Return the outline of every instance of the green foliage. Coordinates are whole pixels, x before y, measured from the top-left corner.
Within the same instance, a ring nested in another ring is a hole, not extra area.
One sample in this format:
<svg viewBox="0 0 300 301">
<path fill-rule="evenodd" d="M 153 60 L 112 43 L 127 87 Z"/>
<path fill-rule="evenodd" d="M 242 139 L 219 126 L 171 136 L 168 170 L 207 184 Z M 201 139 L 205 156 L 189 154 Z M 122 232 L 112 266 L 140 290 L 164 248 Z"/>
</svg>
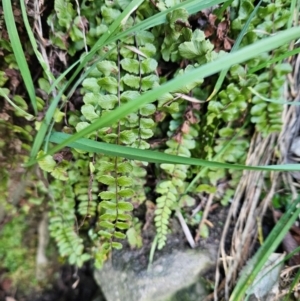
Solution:
<svg viewBox="0 0 300 301">
<path fill-rule="evenodd" d="M 259 76 L 253 75 L 247 75 L 245 67 L 237 66 L 231 69 L 231 75 L 233 80 L 237 81 L 242 88 L 242 95 L 247 95 L 246 99 L 251 101 L 253 105 L 250 112 L 252 116 L 251 122 L 255 124 L 258 131 L 265 135 L 275 132 L 279 132 L 281 128 L 281 119 L 282 105 L 273 103 L 267 103 L 259 97 L 255 95 L 251 95 L 246 91 L 247 87 L 251 87 L 262 96 L 271 99 L 281 99 L 281 89 L 285 80 L 285 75 L 291 71 L 291 66 L 286 63 L 279 63 L 277 64 L 268 66 Z M 276 3 L 267 3 L 258 8 L 258 12 L 252 21 L 247 33 L 242 41 L 242 46 L 252 43 L 260 39 L 266 34 L 271 34 L 285 28 L 290 17 L 289 5 L 280 1 L 276 1 Z M 242 1 L 239 9 L 236 13 L 237 17 L 232 21 L 232 28 L 233 32 L 238 32 L 246 21 L 247 17 L 253 9 L 252 2 L 248 1 Z M 284 46 L 271 53 L 262 55 L 246 63 L 248 68 L 254 67 L 264 62 L 269 61 L 287 51 L 287 46 Z"/>
<path fill-rule="evenodd" d="M 58 164 L 56 164 L 56 163 L 52 156 L 48 155 L 45 157 L 44 157 L 40 160 L 39 161 L 39 165 L 41 169 L 51 174 L 54 178 L 64 181 L 68 180 L 68 177 L 66 172 L 67 166 L 67 162 L 63 161 Z M 42 152 L 41 150 L 38 155 L 38 156 L 42 157 L 44 154 L 43 150 Z"/>
<path fill-rule="evenodd" d="M 187 157 L 194 155 L 210 160 L 218 153 L 223 153 L 218 158 L 219 162 L 244 164 L 249 143 L 249 129 L 241 129 L 243 120 L 249 110 L 252 115 L 251 122 L 255 123 L 258 129 L 266 134 L 280 128 L 277 117 L 279 104 L 267 104 L 264 100 L 255 98 L 249 88 L 269 98 L 278 98 L 278 95 L 269 95 L 263 90 L 265 75 L 247 74 L 247 69 L 256 66 L 267 58 L 271 58 L 272 54 L 260 56 L 246 63 L 233 65 L 227 74 L 226 83 L 220 91 L 208 104 L 206 114 L 199 114 L 199 105 L 187 103 L 186 96 L 193 95 L 202 99 L 206 93 L 199 88 L 203 83 L 203 78 L 197 78 L 177 90 L 158 97 L 157 105 L 148 103 L 114 123 L 110 123 L 85 137 L 95 140 L 142 149 L 149 149 L 151 137 L 162 134 L 161 129 L 168 129 L 165 153 Z M 186 61 L 186 66 L 175 71 L 175 78 L 224 55 L 224 51 L 214 52 L 214 45 L 200 29 L 192 29 L 189 23 L 189 13 L 183 8 L 169 12 L 166 16 L 167 22 L 150 30 L 140 31 L 133 36 L 111 43 L 97 52 L 94 58 L 95 67 L 82 82 L 83 103 L 79 111 L 70 112 L 68 116 L 70 132 L 83 130 L 122 105 L 132 103 L 145 92 L 159 86 L 167 79 L 155 73 L 160 61 L 179 63 Z M 83 217 L 98 217 L 97 224 L 89 233 L 94 245 L 92 252 L 98 267 L 102 266 L 112 249 L 122 247 L 115 239 L 125 238 L 124 229 L 131 235 L 132 246 L 137 246 L 133 238 L 137 235 L 132 225 L 129 231 L 131 217 L 128 213 L 133 209 L 132 204 L 137 207 L 146 200 L 145 189 L 148 163 L 133 161 L 96 154 L 92 155 L 79 150 L 75 156 L 78 163 L 83 158 L 90 163 L 90 173 L 86 162 L 85 173 L 81 167 L 82 181 L 71 181 L 76 200 L 79 204 L 77 212 Z M 85 42 L 92 47 L 127 5 L 120 2 L 108 3 L 104 1 L 81 6 L 81 14 L 91 25 L 87 30 L 75 33 L 79 23 L 74 4 L 70 2 L 65 3 L 65 8 L 61 6 L 62 1 L 56 1 L 58 11 L 50 18 L 56 33 L 61 29 L 65 44 L 68 40 L 68 47 L 52 39 L 57 46 L 67 50 L 71 55 L 83 48 Z M 160 196 L 156 199 L 155 224 L 157 230 L 158 248 L 165 246 L 168 230 L 168 224 L 172 211 L 179 206 L 183 206 L 182 196 L 192 198 L 184 192 L 188 182 L 198 170 L 185 165 L 163 163 L 159 168 L 161 179 L 157 184 L 155 190 Z M 213 193 L 219 180 L 231 176 L 230 184 L 233 189 L 242 173 L 218 168 L 209 168 L 200 175 L 201 182 L 195 192 L 202 193 Z M 232 20 L 231 29 L 232 39 L 240 32 L 254 8 L 252 1 L 242 1 L 238 6 L 235 2 L 230 9 Z M 261 33 L 252 31 L 259 23 L 261 27 L 269 21 L 268 14 L 274 15 L 274 11 L 268 5 L 263 7 L 252 21 L 242 41 L 242 47 L 262 38 Z M 151 3 L 144 3 L 127 22 L 125 27 L 140 22 L 156 12 Z M 281 85 L 283 77 L 289 69 L 282 66 L 279 71 L 270 66 L 271 74 L 265 71 L 277 87 Z M 51 157 L 43 157 L 42 168 L 49 159 L 50 168 L 46 169 L 50 173 L 62 163 L 51 162 Z M 156 7 L 162 11 L 180 2 L 160 1 Z M 225 206 L 234 192 L 230 188 L 220 199 Z M 256 117 L 261 110 L 266 110 L 264 117 L 264 127 Z M 67 163 L 64 172 L 77 174 L 76 168 L 68 172 Z M 89 181 L 89 188 L 86 194 L 86 185 Z M 96 14 L 90 13 L 93 8 Z M 285 26 L 279 22 L 277 26 Z M 227 145 L 235 137 L 234 141 Z"/>
<path fill-rule="evenodd" d="M 168 82 L 173 77 L 177 82 L 209 63 L 228 55 L 222 50 L 217 52 L 218 44 L 224 38 L 220 32 L 216 32 L 216 37 L 206 36 L 207 32 L 192 24 L 190 14 L 192 5 L 199 7 L 198 1 L 155 1 L 145 1 L 117 24 L 114 22 L 132 5 L 140 1 L 88 1 L 54 0 L 54 12 L 48 17 L 50 42 L 63 53 L 80 58 L 78 70 L 72 70 L 71 79 L 53 84 L 44 68 L 45 75 L 37 81 L 46 98 L 36 98 L 38 111 L 44 111 L 46 104 L 50 105 L 43 122 L 36 121 L 35 127 L 39 131 L 30 154 L 37 157 L 41 169 L 50 175 L 50 231 L 58 246 L 61 256 L 67 257 L 70 263 L 79 266 L 93 257 L 96 267 L 101 267 L 113 249 L 122 249 L 121 241 L 127 237 L 132 248 L 141 247 L 141 223 L 131 217 L 131 212 L 147 199 L 147 192 L 157 193 L 154 223 L 156 227 L 158 248 L 162 248 L 166 242 L 170 217 L 175 208 L 195 205 L 194 193 L 206 194 L 215 193 L 219 180 L 229 179 L 229 188 L 219 199 L 223 205 L 228 204 L 242 172 L 215 167 L 200 169 L 189 165 L 165 163 L 154 166 L 133 155 L 131 160 L 91 150 L 90 145 L 84 148 L 76 140 L 73 146 L 71 159 L 62 152 L 55 155 L 47 155 L 48 141 L 53 124 L 58 128 L 66 121 L 63 132 L 72 135 L 79 133 L 93 141 L 102 142 L 133 149 L 147 150 L 159 140 L 158 145 L 165 153 L 187 158 L 195 157 L 207 160 L 214 158 L 223 163 L 244 164 L 250 140 L 251 125 L 255 125 L 257 131 L 267 135 L 280 130 L 282 105 L 275 102 L 265 102 L 264 98 L 275 100 L 280 99 L 282 84 L 291 67 L 287 64 L 273 64 L 249 75 L 249 70 L 280 56 L 287 50 L 287 46 L 257 56 L 246 63 L 232 64 L 221 88 L 208 103 L 203 104 L 212 90 L 211 79 L 204 83 L 203 78 L 210 74 L 208 70 L 176 87 Z M 273 3 L 263 2 L 243 36 L 240 48 L 251 44 L 284 28 L 289 18 L 287 3 L 278 0 Z M 235 40 L 241 32 L 254 8 L 254 0 L 233 1 L 226 14 L 220 8 L 214 12 L 218 15 L 217 23 L 229 17 L 226 37 Z M 1 93 L 20 109 L 13 112 L 18 117 L 25 117 L 29 108 L 25 98 L 4 88 Z M 0 43 L 5 52 L 4 67 L 16 65 L 11 46 L 1 38 Z M 13 131 L 32 141 L 32 127 L 25 128 L 14 126 Z M 76 90 L 81 92 L 83 103 L 80 107 L 72 106 L 72 94 Z M 195 174 L 199 174 L 197 188 L 187 192 L 188 183 L 194 178 Z M 7 86 L 8 80 L 6 73 L 0 71 L 0 88 Z M 139 30 L 133 30 L 154 16 L 158 10 L 162 11 L 151 24 L 141 26 Z M 6 190 L 9 176 L 6 172 L 1 183 L 1 192 Z M 150 169 L 158 177 L 149 188 L 148 183 Z M 69 100 L 71 109 L 66 111 L 66 116 L 58 105 L 61 101 L 62 107 Z M 54 98 L 49 91 L 55 86 L 61 87 Z M 48 130 L 44 152 L 39 149 Z M 71 87 L 72 82 L 84 68 L 81 78 Z M 202 227 L 202 236 L 209 236 L 208 228 Z M 178 9 L 169 10 L 176 5 L 181 5 Z M 151 29 L 152 24 L 159 24 Z"/>
<path fill-rule="evenodd" d="M 143 245 L 141 233 L 141 229 L 142 225 L 137 218 L 134 218 L 133 221 L 132 226 L 128 229 L 126 233 L 128 242 L 129 242 L 131 248 L 141 248 Z"/>
<path fill-rule="evenodd" d="M 145 164 L 103 156 L 94 156 L 93 170 L 94 178 L 90 195 L 84 195 L 84 180 L 81 187 L 82 195 L 76 198 L 81 202 L 79 208 L 89 208 L 88 216 L 94 216 L 93 212 L 97 211 L 98 219 L 97 227 L 90 233 L 91 240 L 99 242 L 93 249 L 96 267 L 100 267 L 113 248 L 119 249 L 122 245 L 114 240 L 126 238 L 123 231 L 129 229 L 131 218 L 127 211 L 132 211 L 133 207 L 127 200 L 129 199 L 140 204 L 146 199 L 144 189 L 146 172 L 144 168 Z M 152 56 L 155 52 L 155 47 L 148 43 L 155 39 L 150 32 L 140 32 L 134 41 L 123 44 L 120 50 L 122 57 L 118 58 L 117 52 L 113 50 L 108 56 L 106 60 L 100 61 L 96 64 L 96 70 L 82 82 L 82 91 L 84 104 L 81 108 L 82 118 L 78 119 L 76 114 L 70 114 L 69 123 L 79 131 L 86 127 L 96 119 L 115 109 L 123 103 L 132 102 L 141 92 L 149 89 L 158 83 L 158 79 L 153 73 L 157 66 L 157 62 L 150 57 L 144 55 L 144 50 L 149 55 L 152 48 Z M 154 120 L 150 117 L 155 111 L 155 105 L 145 105 L 137 113 L 131 114 L 118 123 L 99 130 L 95 139 L 111 143 L 121 144 L 144 149 L 149 148 L 149 144 L 145 140 L 153 136 Z M 104 19 L 107 24 L 111 23 L 110 13 L 117 13 L 116 9 L 102 5 L 101 10 Z M 97 197 L 98 186 L 102 187 Z M 74 192 L 80 186 L 76 184 Z M 121 65 L 122 70 L 118 69 L 117 65 Z M 116 43 L 110 46 L 117 48 Z M 143 55 L 135 53 L 139 50 Z M 99 206 L 93 205 L 100 201 Z M 130 50 L 133 43 L 135 48 Z M 127 51 L 123 50 L 128 46 Z"/>
<path fill-rule="evenodd" d="M 17 217 L 11 222 L 6 224 L 1 231 L 0 244 L 0 259 L 2 268 L 6 268 L 11 273 L 15 272 L 24 264 L 27 253 L 26 247 L 19 247 L 23 245 L 24 233 L 26 229 L 27 225 L 26 226 L 25 216 Z M 11 234 L 14 233 L 14 235 Z"/>
<path fill-rule="evenodd" d="M 30 241 L 25 241 L 28 233 L 28 218 L 23 212 L 1 227 L 0 234 L 0 267 L 5 273 L 4 275 L 13 281 L 13 284 L 18 285 L 18 288 L 27 292 L 30 288 L 36 287 L 37 283 L 35 276 L 35 261 L 36 259 Z"/>
<path fill-rule="evenodd" d="M 279 132 L 281 128 L 281 119 L 282 105 L 279 103 L 268 103 L 263 100 L 260 96 L 254 95 L 252 99 L 253 105 L 251 109 L 251 114 L 252 116 L 251 121 L 256 124 L 256 129 L 266 135 L 273 132 Z M 276 65 L 269 68 L 263 73 L 258 76 L 258 82 L 253 88 L 255 91 L 264 97 L 277 100 L 281 98 L 282 93 L 281 89 L 285 80 L 285 76 L 291 71 L 291 66 L 286 63 L 282 63 Z M 282 51 L 286 51 L 286 49 L 282 49 Z M 272 59 L 269 57 L 265 59 Z"/>
<path fill-rule="evenodd" d="M 178 206 L 178 196 L 182 195 L 186 186 L 185 180 L 186 180 L 189 167 L 186 165 L 160 164 L 161 170 L 164 170 L 168 179 L 161 182 L 157 185 L 156 192 L 162 195 L 156 199 L 157 207 L 155 211 L 155 223 L 157 231 L 157 239 L 158 249 L 161 249 L 165 244 L 167 237 L 168 223 L 172 210 Z M 173 119 L 170 123 L 169 127 L 170 131 L 168 133 L 170 138 L 167 144 L 168 147 L 165 151 L 166 153 L 176 155 L 187 157 L 191 157 L 191 149 L 196 148 L 195 139 L 198 135 L 198 126 L 196 125 L 198 122 L 198 117 L 196 111 L 194 111 L 192 106 L 180 105 L 179 112 L 172 115 Z M 181 117 L 185 116 L 186 120 Z"/>
<path fill-rule="evenodd" d="M 78 266 L 82 266 L 84 262 L 90 258 L 89 254 L 84 253 L 83 239 L 78 236 L 78 224 L 77 226 L 77 231 L 74 224 L 75 218 L 75 196 L 70 186 L 65 186 L 63 182 L 56 180 L 51 183 L 51 190 L 53 198 L 52 202 L 53 210 L 50 215 L 50 224 L 49 228 L 51 236 L 55 238 L 60 254 L 64 257 L 68 257 L 69 264 L 74 264 Z"/>
</svg>

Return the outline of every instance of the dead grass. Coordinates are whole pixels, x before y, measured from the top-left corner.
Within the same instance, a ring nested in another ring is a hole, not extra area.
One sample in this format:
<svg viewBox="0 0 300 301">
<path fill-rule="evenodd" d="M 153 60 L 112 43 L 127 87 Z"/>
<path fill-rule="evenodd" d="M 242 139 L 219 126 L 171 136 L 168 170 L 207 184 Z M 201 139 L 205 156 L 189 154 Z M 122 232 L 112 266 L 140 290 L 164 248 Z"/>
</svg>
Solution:
<svg viewBox="0 0 300 301">
<path fill-rule="evenodd" d="M 238 279 L 239 273 L 246 262 L 253 254 L 255 245 L 261 238 L 258 233 L 261 229 L 261 222 L 268 208 L 274 212 L 271 202 L 275 194 L 279 191 L 284 198 L 283 192 L 291 195 L 293 200 L 298 196 L 297 188 L 299 188 L 300 172 L 287 172 L 283 173 L 273 172 L 269 173 L 252 171 L 244 171 L 243 175 L 237 188 L 233 199 L 231 205 L 220 243 L 218 255 L 220 263 L 217 267 L 215 284 L 219 289 L 215 291 L 214 296 L 215 300 L 219 298 L 229 299 L 230 292 Z M 283 125 L 280 135 L 272 134 L 264 138 L 260 133 L 255 133 L 251 142 L 246 163 L 248 165 L 264 165 L 273 164 L 298 163 L 299 159 L 291 152 L 291 148 L 295 139 L 299 134 L 300 128 L 300 107 L 296 106 L 284 106 L 282 117 Z M 284 88 L 283 99 L 291 101 L 299 102 L 300 98 L 299 85 L 300 87 L 300 76 L 299 72 L 300 62 L 299 54 L 293 62 L 294 68 L 294 72 L 289 77 Z M 293 275 L 292 271 L 298 267 L 300 262 L 294 260 L 293 266 L 287 267 L 282 271 L 280 282 L 292 282 Z M 291 252 L 294 248 L 299 246 L 299 244 L 292 235 L 287 235 L 283 242 L 283 247 L 287 252 Z M 282 288 L 279 298 L 283 297 L 289 293 L 289 288 Z M 228 237 L 232 237 L 231 241 L 230 252 L 226 251 L 228 241 Z M 233 234 L 229 233 L 232 224 L 235 224 Z M 221 269 L 225 274 L 225 278 L 221 280 Z M 293 288 L 295 292 L 300 289 L 299 285 Z M 288 249 L 285 245 L 293 245 L 293 248 Z M 207 300 L 213 300 L 212 294 Z M 289 241 L 285 242 L 294 238 L 294 242 Z"/>
</svg>

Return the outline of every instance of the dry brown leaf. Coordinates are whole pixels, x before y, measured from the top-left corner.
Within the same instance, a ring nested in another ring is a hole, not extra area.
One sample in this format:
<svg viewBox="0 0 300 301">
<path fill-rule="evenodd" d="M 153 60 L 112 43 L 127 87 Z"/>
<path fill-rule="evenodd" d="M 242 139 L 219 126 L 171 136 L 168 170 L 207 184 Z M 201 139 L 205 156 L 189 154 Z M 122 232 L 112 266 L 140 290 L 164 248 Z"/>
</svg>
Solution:
<svg viewBox="0 0 300 301">
<path fill-rule="evenodd" d="M 213 14 L 210 14 L 208 17 L 208 19 L 209 23 L 213 26 L 215 26 L 215 22 L 217 18 L 217 16 Z"/>
<path fill-rule="evenodd" d="M 216 30 L 214 26 L 210 25 L 209 25 L 205 27 L 204 31 L 205 37 L 209 37 L 213 35 L 214 34 Z"/>
<path fill-rule="evenodd" d="M 231 50 L 232 47 L 230 42 L 228 38 L 226 37 L 224 40 L 224 49 L 228 51 Z"/>
<path fill-rule="evenodd" d="M 222 41 L 224 40 L 227 35 L 229 27 L 228 25 L 229 25 L 227 21 L 223 21 L 219 23 L 217 29 L 217 37 Z"/>
<path fill-rule="evenodd" d="M 181 128 L 181 132 L 185 134 L 189 133 L 190 128 L 189 123 L 188 121 L 184 121 L 184 122 Z"/>
</svg>

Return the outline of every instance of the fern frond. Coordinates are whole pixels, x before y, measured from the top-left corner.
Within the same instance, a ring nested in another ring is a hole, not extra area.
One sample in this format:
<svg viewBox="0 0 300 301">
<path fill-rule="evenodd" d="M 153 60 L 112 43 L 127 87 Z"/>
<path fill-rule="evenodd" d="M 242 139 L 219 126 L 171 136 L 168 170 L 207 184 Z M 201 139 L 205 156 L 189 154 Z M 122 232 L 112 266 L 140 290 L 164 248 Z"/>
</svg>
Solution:
<svg viewBox="0 0 300 301">
<path fill-rule="evenodd" d="M 84 262 L 90 258 L 90 256 L 84 252 L 83 240 L 79 236 L 76 230 L 75 219 L 76 221 L 75 210 L 75 195 L 70 186 L 64 186 L 62 182 L 58 181 L 54 181 L 51 185 L 50 189 L 51 189 L 53 199 L 51 203 L 52 209 L 50 213 L 49 222 L 49 228 L 51 236 L 56 240 L 60 255 L 64 257 L 67 257 L 70 264 L 75 264 L 78 266 L 82 266 Z"/>
<path fill-rule="evenodd" d="M 154 218 L 157 234 L 157 239 L 158 249 L 162 249 L 165 245 L 167 237 L 169 219 L 177 199 L 178 192 L 174 184 L 170 181 L 164 181 L 159 183 L 155 191 L 163 195 L 155 200 L 157 205 L 155 212 L 155 218 Z"/>
</svg>

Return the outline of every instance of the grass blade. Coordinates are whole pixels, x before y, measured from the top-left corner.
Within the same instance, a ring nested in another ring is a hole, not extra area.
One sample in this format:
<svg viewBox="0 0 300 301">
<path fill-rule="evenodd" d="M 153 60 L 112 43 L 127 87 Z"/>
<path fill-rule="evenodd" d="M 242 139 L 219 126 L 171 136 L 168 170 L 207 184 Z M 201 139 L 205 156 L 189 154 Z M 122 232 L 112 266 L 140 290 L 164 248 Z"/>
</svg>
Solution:
<svg viewBox="0 0 300 301">
<path fill-rule="evenodd" d="M 35 158 L 37 154 L 40 149 L 43 142 L 48 129 L 50 125 L 57 106 L 62 96 L 66 86 L 64 86 L 60 91 L 58 94 L 52 101 L 42 122 L 33 144 L 30 155 L 30 158 Z"/>
<path fill-rule="evenodd" d="M 100 142 L 84 138 L 80 138 L 75 142 L 68 143 L 67 146 L 89 152 L 94 153 L 99 153 L 111 156 L 122 157 L 129 159 L 157 163 L 183 164 L 209 167 L 233 169 L 238 170 L 258 170 L 262 171 L 269 170 L 283 171 L 292 170 L 300 170 L 300 166 L 298 164 L 294 164 L 262 166 L 248 166 L 235 164 L 231 164 L 192 158 L 178 156 L 150 150 L 144 150 L 123 146 Z M 56 143 L 65 144 L 65 142 L 69 140 L 70 134 L 55 132 L 50 137 L 50 141 Z"/>
<path fill-rule="evenodd" d="M 290 207 L 277 223 L 267 238 L 265 242 L 254 256 L 251 261 L 253 265 L 251 272 L 243 273 L 235 287 L 230 297 L 230 301 L 242 300 L 245 293 L 248 288 L 253 282 L 255 278 L 264 265 L 268 258 L 276 249 L 281 242 L 288 231 L 298 217 L 300 213 L 300 208 L 297 207 L 300 201 L 300 197 L 294 201 Z"/>
<path fill-rule="evenodd" d="M 36 100 L 35 91 L 32 79 L 24 53 L 22 47 L 16 26 L 15 19 L 13 13 L 12 5 L 10 0 L 2 1 L 4 16 L 6 27 L 8 33 L 12 48 L 14 54 L 19 68 L 31 102 L 35 115 L 37 115 L 37 104 Z"/>
</svg>

